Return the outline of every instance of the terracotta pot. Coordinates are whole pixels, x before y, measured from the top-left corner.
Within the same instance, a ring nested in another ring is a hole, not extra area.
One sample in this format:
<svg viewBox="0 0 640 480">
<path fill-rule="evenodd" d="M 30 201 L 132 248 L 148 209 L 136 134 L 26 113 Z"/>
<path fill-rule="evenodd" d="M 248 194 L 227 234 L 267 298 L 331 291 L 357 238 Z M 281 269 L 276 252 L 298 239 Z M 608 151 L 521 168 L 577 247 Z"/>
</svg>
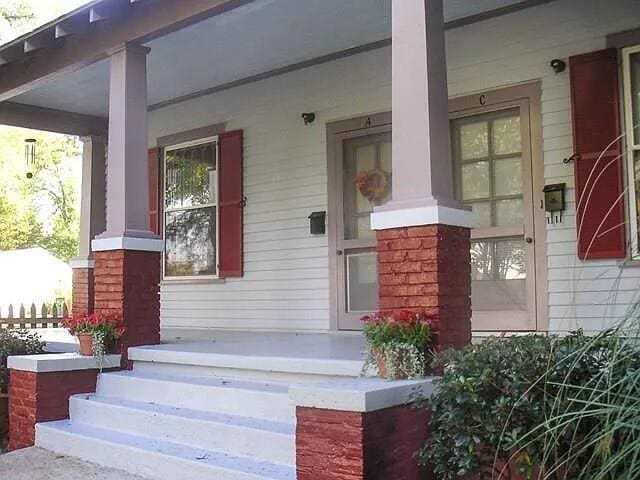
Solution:
<svg viewBox="0 0 640 480">
<path fill-rule="evenodd" d="M 5 439 L 8 437 L 9 424 L 8 411 L 9 413 L 8 402 L 9 398 L 8 394 L 0 393 L 0 449 L 3 444 Z"/>
<path fill-rule="evenodd" d="M 83 333 L 77 335 L 79 342 L 80 347 L 79 350 L 80 355 L 87 356 L 93 356 L 93 334 Z"/>
</svg>

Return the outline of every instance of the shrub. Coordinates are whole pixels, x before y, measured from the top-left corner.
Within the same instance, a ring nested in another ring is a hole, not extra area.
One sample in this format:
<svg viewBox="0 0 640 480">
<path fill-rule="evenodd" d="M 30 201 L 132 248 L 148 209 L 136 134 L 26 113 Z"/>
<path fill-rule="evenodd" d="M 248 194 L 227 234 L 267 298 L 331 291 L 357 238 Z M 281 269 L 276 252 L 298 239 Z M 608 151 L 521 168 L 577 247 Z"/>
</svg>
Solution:
<svg viewBox="0 0 640 480">
<path fill-rule="evenodd" d="M 623 436 L 617 435 L 597 444 L 591 441 L 605 419 L 600 417 L 601 412 L 592 412 L 582 421 L 576 421 L 575 415 L 584 410 L 584 398 L 592 395 L 591 389 L 605 375 L 611 384 L 616 384 L 632 371 L 638 372 L 639 356 L 635 346 L 622 341 L 612 342 L 613 333 L 608 331 L 592 338 L 579 332 L 565 337 L 549 337 L 538 335 L 504 338 L 491 338 L 480 344 L 470 346 L 459 352 L 448 352 L 438 359 L 445 371 L 435 394 L 429 403 L 432 410 L 432 436 L 420 454 L 421 462 L 430 464 L 438 478 L 508 478 L 516 469 L 525 479 L 544 474 L 546 478 L 574 478 L 599 450 L 618 446 Z M 638 387 L 638 376 L 634 384 Z"/>
<path fill-rule="evenodd" d="M 22 330 L 6 330 L 0 330 L 0 393 L 8 393 L 9 373 L 7 366 L 7 358 L 11 355 L 24 355 L 44 353 L 44 344 L 39 338 L 37 334 Z"/>
</svg>

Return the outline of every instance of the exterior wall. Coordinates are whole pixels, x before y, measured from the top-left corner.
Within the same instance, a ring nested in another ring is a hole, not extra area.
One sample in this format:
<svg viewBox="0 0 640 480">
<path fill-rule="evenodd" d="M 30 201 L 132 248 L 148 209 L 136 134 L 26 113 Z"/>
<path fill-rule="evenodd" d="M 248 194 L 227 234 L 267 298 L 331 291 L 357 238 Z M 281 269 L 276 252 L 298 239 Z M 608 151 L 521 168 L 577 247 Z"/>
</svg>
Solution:
<svg viewBox="0 0 640 480">
<path fill-rule="evenodd" d="M 245 273 L 242 279 L 227 279 L 224 283 L 178 284 L 164 283 L 161 288 L 161 315 L 163 328 L 199 328 L 325 330 L 329 328 L 329 290 L 328 237 L 309 235 L 309 213 L 327 209 L 326 122 L 363 114 L 390 110 L 390 50 L 384 49 L 306 69 L 205 97 L 153 112 L 150 118 L 150 146 L 160 137 L 202 126 L 225 122 L 227 130 L 243 128 L 245 141 L 245 191 L 248 201 L 245 211 Z M 312 110 L 317 116 L 314 124 L 305 127 L 300 114 Z"/>
<path fill-rule="evenodd" d="M 150 120 L 150 146 L 159 137 L 225 121 L 228 129 L 245 129 L 245 193 L 248 199 L 245 217 L 245 277 L 221 283 L 163 284 L 161 290 L 161 312 L 163 328 L 203 328 L 320 330 L 329 328 L 328 238 L 309 236 L 307 215 L 312 211 L 327 209 L 325 126 L 327 122 L 390 109 L 390 48 L 384 48 L 203 97 L 152 112 Z M 613 0 L 609 2 L 574 0 L 558 1 L 448 31 L 447 42 L 450 96 L 459 96 L 533 80 L 542 80 L 542 120 L 545 183 L 567 182 L 568 207 L 561 224 L 547 227 L 549 314 L 549 329 L 564 331 L 581 327 L 588 331 L 602 328 L 606 322 L 626 312 L 640 283 L 640 268 L 621 269 L 616 261 L 579 261 L 576 255 L 575 210 L 572 167 L 561 162 L 573 152 L 568 72 L 556 75 L 549 66 L 549 60 L 605 48 L 605 35 L 637 27 L 640 17 L 636 0 Z M 299 115 L 304 111 L 315 111 L 318 117 L 313 125 L 304 128 Z M 618 288 L 618 294 L 612 299 L 611 289 Z"/>
</svg>

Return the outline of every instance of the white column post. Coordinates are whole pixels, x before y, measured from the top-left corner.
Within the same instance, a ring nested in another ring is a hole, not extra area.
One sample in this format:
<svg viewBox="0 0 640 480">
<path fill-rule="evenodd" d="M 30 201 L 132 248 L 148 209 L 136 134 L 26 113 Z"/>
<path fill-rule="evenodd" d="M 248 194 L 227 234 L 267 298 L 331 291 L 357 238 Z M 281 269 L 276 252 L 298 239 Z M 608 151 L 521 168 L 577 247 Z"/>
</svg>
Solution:
<svg viewBox="0 0 640 480">
<path fill-rule="evenodd" d="M 471 214 L 454 200 L 453 173 L 450 149 L 443 0 L 392 0 L 392 110 L 393 132 L 392 201 L 382 207 L 376 208 L 372 216 L 372 227 L 377 230 L 409 226 L 437 224 L 471 227 Z"/>
<path fill-rule="evenodd" d="M 126 44 L 111 53 L 110 89 L 109 96 L 109 130 L 107 164 L 107 211 L 106 231 L 93 241 L 93 250 L 99 251 L 125 249 L 148 251 L 161 251 L 163 242 L 150 231 L 149 214 L 147 148 L 148 148 L 147 127 L 147 78 L 146 59 L 149 49 L 138 45 Z"/>
<path fill-rule="evenodd" d="M 79 256 L 71 261 L 72 268 L 93 268 L 91 242 L 95 236 L 105 231 L 106 227 L 106 212 L 105 208 L 106 192 L 106 159 L 105 138 L 97 136 L 81 137 L 83 144 L 80 222 Z"/>
</svg>

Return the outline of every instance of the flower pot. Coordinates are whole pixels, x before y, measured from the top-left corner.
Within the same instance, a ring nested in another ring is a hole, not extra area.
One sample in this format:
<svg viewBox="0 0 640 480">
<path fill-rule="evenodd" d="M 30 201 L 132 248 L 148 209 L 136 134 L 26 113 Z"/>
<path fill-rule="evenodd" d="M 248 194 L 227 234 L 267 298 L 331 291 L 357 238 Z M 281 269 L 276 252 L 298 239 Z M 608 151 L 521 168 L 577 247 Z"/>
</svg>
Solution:
<svg viewBox="0 0 640 480">
<path fill-rule="evenodd" d="M 383 350 L 379 349 L 375 349 L 374 354 L 378 371 L 379 377 L 389 380 L 405 380 L 409 378 L 408 368 L 401 366 L 392 374 L 387 367 L 388 364 L 386 356 Z"/>
<path fill-rule="evenodd" d="M 0 449 L 3 444 L 5 439 L 7 439 L 9 427 L 9 416 L 8 418 L 9 409 L 8 404 L 9 398 L 8 394 L 0 393 Z"/>
<path fill-rule="evenodd" d="M 83 333 L 77 335 L 78 340 L 80 345 L 79 350 L 80 355 L 87 356 L 93 356 L 93 334 Z"/>
</svg>

